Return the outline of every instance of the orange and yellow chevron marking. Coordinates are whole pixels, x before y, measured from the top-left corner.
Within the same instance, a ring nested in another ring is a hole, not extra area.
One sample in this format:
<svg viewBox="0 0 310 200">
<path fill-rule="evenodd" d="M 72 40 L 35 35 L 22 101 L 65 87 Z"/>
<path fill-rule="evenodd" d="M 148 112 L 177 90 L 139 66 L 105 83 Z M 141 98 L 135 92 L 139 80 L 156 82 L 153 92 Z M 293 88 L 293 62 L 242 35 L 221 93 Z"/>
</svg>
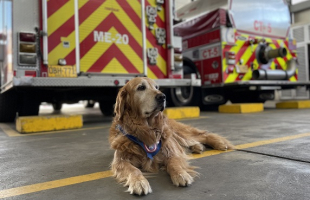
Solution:
<svg viewBox="0 0 310 200">
<path fill-rule="evenodd" d="M 250 63 L 253 63 L 255 69 L 259 68 L 259 64 L 255 56 L 255 51 L 258 45 L 259 44 L 254 44 L 251 48 L 251 45 L 248 45 L 245 41 L 237 40 L 236 45 L 231 47 L 228 51 L 235 52 L 236 57 L 236 61 L 242 61 L 242 65 L 247 65 L 249 68 L 247 72 L 243 74 L 242 78 L 240 79 L 239 80 L 239 75 L 240 74 L 235 71 L 232 73 L 227 75 L 226 80 L 225 78 L 225 83 L 229 83 L 237 81 L 242 81 L 251 80 L 252 76 L 252 71 L 250 67 Z M 270 68 L 271 69 L 276 69 L 276 64 L 277 64 L 284 70 L 286 70 L 287 66 L 286 65 L 286 60 L 290 60 L 293 57 L 290 51 L 289 52 L 288 50 L 287 55 L 284 59 L 282 58 L 277 58 L 273 60 L 275 61 L 271 63 Z M 274 40 L 270 38 L 266 38 L 266 42 L 268 42 L 270 47 L 273 49 L 278 48 L 281 46 L 288 48 L 284 41 L 282 40 Z M 225 55 L 222 56 L 224 56 L 223 61 L 223 73 L 226 73 L 227 66 L 226 61 Z M 296 81 L 296 80 L 295 76 L 294 76 L 290 78 L 290 81 Z M 226 43 L 222 43 L 222 49 L 226 48 Z M 249 36 L 244 34 L 241 36 L 248 38 Z M 241 63 L 237 63 L 238 66 Z"/>
<path fill-rule="evenodd" d="M 69 0 L 66 4 L 59 9 L 48 18 L 48 35 L 50 35 L 54 32 L 62 25 L 72 17 L 74 16 L 74 2 L 73 0 Z M 86 2 L 87 4 L 87 0 L 79 0 L 79 8 L 81 8 Z"/>
<path fill-rule="evenodd" d="M 122 74 L 127 73 L 127 70 L 120 64 L 116 58 L 113 58 L 101 72 L 106 73 L 118 73 Z M 115 68 L 115 66 L 118 66 L 118 68 Z"/>
<path fill-rule="evenodd" d="M 79 0 L 78 3 L 80 19 L 79 32 L 79 39 L 81 52 L 80 71 L 98 70 L 102 73 L 130 73 L 129 68 L 137 73 L 143 73 L 142 48 L 142 33 L 140 28 L 141 24 L 141 5 L 139 1 L 129 1 L 119 2 L 114 0 L 96 1 L 96 7 L 90 5 L 95 1 L 85 0 Z M 74 0 L 67 0 L 58 5 L 54 5 L 48 20 L 49 50 L 49 64 L 56 64 L 60 58 L 65 58 L 70 64 L 75 65 L 75 43 L 74 12 Z M 147 48 L 155 47 L 159 48 L 159 55 L 157 59 L 157 66 L 148 67 L 147 73 L 149 77 L 155 79 L 159 77 L 167 76 L 167 69 L 165 45 L 161 46 L 156 44 L 155 31 L 151 31 L 147 30 L 147 38 L 146 42 Z M 111 38 L 126 31 L 130 38 L 130 42 L 135 39 L 134 46 L 115 43 L 115 37 L 111 43 L 104 42 L 90 43 L 94 33 L 99 26 L 102 26 L 102 21 L 105 21 L 105 32 L 111 33 Z M 106 66 L 93 68 L 93 65 L 97 65 L 103 55 L 107 52 L 109 56 L 113 56 L 112 49 L 118 49 L 121 54 L 104 61 Z M 158 11 L 157 23 L 154 25 L 154 29 L 162 24 L 165 29 L 165 10 Z M 147 0 L 146 4 L 156 7 L 156 1 Z M 112 14 L 116 20 L 106 21 Z M 57 0 L 49 0 L 50 6 L 53 3 L 57 4 Z M 69 44 L 65 48 L 63 41 Z M 132 66 L 128 68 L 128 64 Z"/>
<path fill-rule="evenodd" d="M 159 52 L 159 54 L 157 58 L 157 65 L 162 73 L 166 76 L 167 74 L 167 66 L 166 59 L 163 57 L 161 52 L 166 52 L 166 45 L 163 45 L 161 48 L 153 44 L 157 44 L 156 43 L 155 29 L 159 27 L 158 24 L 160 24 L 162 21 L 163 25 L 165 23 L 164 12 L 165 14 L 165 10 L 163 7 L 162 10 L 157 12 L 157 16 L 156 23 L 152 26 L 155 28 L 151 31 L 147 30 L 147 44 L 146 43 L 147 48 L 152 48 L 155 46 L 158 48 Z M 149 5 L 153 7 L 157 7 L 156 1 L 151 0 L 147 0 L 145 5 Z M 146 26 L 148 27 L 149 25 L 148 20 L 146 20 Z M 148 33 L 150 33 L 152 34 L 148 34 Z"/>
</svg>

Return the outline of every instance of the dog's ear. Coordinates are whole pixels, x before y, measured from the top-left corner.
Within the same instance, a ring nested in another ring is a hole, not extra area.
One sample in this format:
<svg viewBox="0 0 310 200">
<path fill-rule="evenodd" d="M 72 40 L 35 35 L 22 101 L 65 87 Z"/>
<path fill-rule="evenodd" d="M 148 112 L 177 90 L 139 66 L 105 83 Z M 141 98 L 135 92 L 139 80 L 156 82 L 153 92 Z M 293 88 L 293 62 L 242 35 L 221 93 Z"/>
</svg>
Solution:
<svg viewBox="0 0 310 200">
<path fill-rule="evenodd" d="M 121 120 L 124 112 L 125 106 L 126 97 L 127 93 L 124 89 L 125 88 L 121 88 L 119 92 L 118 93 L 116 100 L 115 109 L 114 109 L 116 120 L 117 118 L 117 121 Z"/>
</svg>

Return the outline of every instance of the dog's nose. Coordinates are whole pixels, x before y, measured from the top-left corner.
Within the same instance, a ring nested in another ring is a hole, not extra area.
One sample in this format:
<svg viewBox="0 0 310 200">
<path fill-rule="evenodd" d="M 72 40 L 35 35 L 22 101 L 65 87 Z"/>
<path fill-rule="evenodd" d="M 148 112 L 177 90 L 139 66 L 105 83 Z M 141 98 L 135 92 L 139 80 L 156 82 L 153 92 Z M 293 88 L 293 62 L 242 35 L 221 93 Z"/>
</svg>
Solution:
<svg viewBox="0 0 310 200">
<path fill-rule="evenodd" d="M 164 102 L 166 99 L 166 98 L 165 94 L 161 93 L 162 94 L 157 94 L 155 97 L 156 101 L 160 103 Z"/>
</svg>

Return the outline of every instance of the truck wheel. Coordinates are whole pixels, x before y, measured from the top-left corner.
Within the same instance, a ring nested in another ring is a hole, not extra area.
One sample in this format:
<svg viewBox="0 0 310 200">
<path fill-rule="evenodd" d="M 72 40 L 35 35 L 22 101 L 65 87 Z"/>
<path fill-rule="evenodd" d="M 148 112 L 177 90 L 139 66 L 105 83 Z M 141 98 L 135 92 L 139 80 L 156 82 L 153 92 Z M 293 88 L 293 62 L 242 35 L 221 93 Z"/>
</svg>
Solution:
<svg viewBox="0 0 310 200">
<path fill-rule="evenodd" d="M 236 98 L 232 98 L 230 99 L 231 103 L 265 103 L 265 100 L 253 99 L 248 99 Z"/>
<path fill-rule="evenodd" d="M 52 104 L 54 111 L 60 111 L 62 108 L 62 103 L 58 102 Z"/>
<path fill-rule="evenodd" d="M 101 111 L 104 116 L 112 116 L 114 112 L 114 102 L 110 101 L 99 101 L 99 106 Z"/>
<path fill-rule="evenodd" d="M 93 100 L 88 100 L 84 101 L 84 104 L 85 108 L 93 108 L 95 104 L 95 101 Z"/>
<path fill-rule="evenodd" d="M 199 105 L 200 101 L 199 92 L 199 88 L 191 86 L 189 87 L 181 87 L 171 88 L 170 92 L 170 96 L 172 101 L 175 106 L 195 106 Z M 183 64 L 183 68 L 184 78 L 190 78 L 191 73 L 196 73 L 196 67 L 194 63 L 191 60 L 184 58 Z"/>
<path fill-rule="evenodd" d="M 266 101 L 267 100 L 263 100 L 256 98 L 258 99 L 248 98 L 240 98 L 236 97 L 238 98 L 230 98 L 231 103 L 265 103 Z"/>
<path fill-rule="evenodd" d="M 17 97 L 16 93 L 13 89 L 12 91 L 8 91 L 4 93 L 0 94 L 0 122 L 13 122 L 16 116 L 17 108 Z"/>
<path fill-rule="evenodd" d="M 254 92 L 245 92 L 243 93 L 235 93 L 232 95 L 230 95 L 229 100 L 233 103 L 264 103 L 268 100 L 273 100 L 274 98 L 273 92 L 269 93 L 268 92 L 264 93 Z"/>
</svg>

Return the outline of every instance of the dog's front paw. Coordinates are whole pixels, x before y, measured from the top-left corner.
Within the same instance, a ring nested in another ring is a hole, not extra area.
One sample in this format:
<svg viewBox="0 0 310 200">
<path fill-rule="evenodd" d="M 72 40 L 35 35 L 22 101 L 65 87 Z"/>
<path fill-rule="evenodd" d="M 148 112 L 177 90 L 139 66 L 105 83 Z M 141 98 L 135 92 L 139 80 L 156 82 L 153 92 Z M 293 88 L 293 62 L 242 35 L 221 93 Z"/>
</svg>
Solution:
<svg viewBox="0 0 310 200">
<path fill-rule="evenodd" d="M 224 150 L 222 151 L 234 149 L 236 148 L 225 138 L 216 134 L 208 134 L 208 142 L 209 140 L 208 144 L 213 148 L 217 150 Z"/>
<path fill-rule="evenodd" d="M 197 143 L 199 144 L 196 144 L 190 147 L 190 149 L 192 152 L 193 153 L 201 154 L 203 152 L 204 148 L 204 147 L 201 143 Z"/>
<path fill-rule="evenodd" d="M 124 185 L 129 187 L 128 188 L 127 192 L 129 192 L 131 194 L 144 195 L 142 194 L 147 195 L 148 193 L 152 193 L 152 190 L 148 181 L 143 175 L 138 175 L 140 176 L 134 177 L 131 173 L 126 184 Z"/>
<path fill-rule="evenodd" d="M 191 185 L 194 181 L 193 177 L 185 171 L 180 172 L 182 173 L 178 173 L 171 175 L 171 179 L 174 185 L 179 186 L 187 186 Z"/>
</svg>

